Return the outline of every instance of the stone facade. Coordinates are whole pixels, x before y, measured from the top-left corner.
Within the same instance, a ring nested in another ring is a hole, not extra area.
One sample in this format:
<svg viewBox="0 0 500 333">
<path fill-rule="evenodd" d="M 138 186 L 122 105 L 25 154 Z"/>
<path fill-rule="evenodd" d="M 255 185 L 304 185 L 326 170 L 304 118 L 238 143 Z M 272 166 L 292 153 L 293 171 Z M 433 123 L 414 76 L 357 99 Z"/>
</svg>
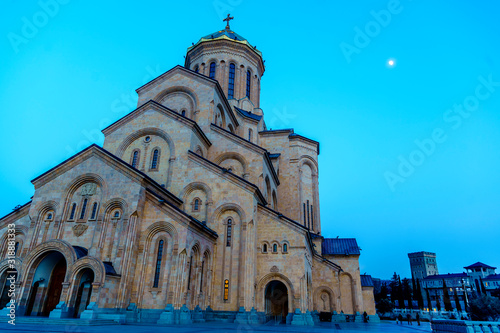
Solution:
<svg viewBox="0 0 500 333">
<path fill-rule="evenodd" d="M 54 317 L 76 317 L 88 319 L 113 318 L 131 322 L 185 323 L 218 320 L 262 322 L 271 316 L 297 325 L 313 323 L 312 311 L 375 314 L 373 291 L 362 286 L 359 269 L 359 249 L 354 239 L 348 242 L 353 249 L 342 248 L 343 241 L 322 238 L 321 231 L 318 184 L 319 167 L 318 163 L 319 143 L 296 134 L 291 130 L 267 130 L 260 104 L 260 80 L 265 70 L 261 53 L 240 36 L 229 30 L 223 30 L 203 38 L 188 50 L 185 67 L 177 66 L 138 89 L 139 100 L 137 109 L 104 129 L 105 140 L 103 146 L 92 145 L 33 180 L 35 192 L 31 201 L 0 220 L 1 253 L 0 272 L 2 286 L 6 283 L 7 261 L 15 252 L 19 295 L 17 315 L 42 315 Z M 6 242 L 10 223 L 15 225 L 15 244 Z M 210 79 L 210 65 L 213 61 L 214 74 Z M 325 241 L 337 249 L 322 246 Z M 2 308 L 8 299 L 2 294 Z"/>
</svg>

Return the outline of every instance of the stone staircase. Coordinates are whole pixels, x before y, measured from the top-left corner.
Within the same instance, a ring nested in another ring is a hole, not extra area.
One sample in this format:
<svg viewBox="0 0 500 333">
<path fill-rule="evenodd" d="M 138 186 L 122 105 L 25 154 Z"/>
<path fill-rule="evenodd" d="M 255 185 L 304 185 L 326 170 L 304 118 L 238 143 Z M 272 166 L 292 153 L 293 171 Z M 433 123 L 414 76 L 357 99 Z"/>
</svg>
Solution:
<svg viewBox="0 0 500 333">
<path fill-rule="evenodd" d="M 49 318 L 47 317 L 28 316 L 26 317 L 16 317 L 16 324 L 30 324 L 53 325 L 61 325 L 76 326 L 113 325 L 117 324 L 116 320 L 101 318 L 93 320 L 77 319 L 76 318 L 60 319 Z"/>
</svg>

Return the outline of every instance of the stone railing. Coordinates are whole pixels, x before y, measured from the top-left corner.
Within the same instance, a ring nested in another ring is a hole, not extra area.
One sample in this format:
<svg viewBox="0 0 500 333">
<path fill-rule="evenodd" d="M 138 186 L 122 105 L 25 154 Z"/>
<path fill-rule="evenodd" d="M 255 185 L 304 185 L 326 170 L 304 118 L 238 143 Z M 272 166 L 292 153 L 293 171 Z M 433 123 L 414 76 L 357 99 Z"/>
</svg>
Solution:
<svg viewBox="0 0 500 333">
<path fill-rule="evenodd" d="M 474 333 L 478 332 L 483 333 L 500 333 L 500 322 L 490 322 L 474 321 L 452 320 L 446 320 L 436 319 L 431 322 L 432 331 L 435 332 L 445 333 L 449 332 L 458 333 Z"/>
</svg>

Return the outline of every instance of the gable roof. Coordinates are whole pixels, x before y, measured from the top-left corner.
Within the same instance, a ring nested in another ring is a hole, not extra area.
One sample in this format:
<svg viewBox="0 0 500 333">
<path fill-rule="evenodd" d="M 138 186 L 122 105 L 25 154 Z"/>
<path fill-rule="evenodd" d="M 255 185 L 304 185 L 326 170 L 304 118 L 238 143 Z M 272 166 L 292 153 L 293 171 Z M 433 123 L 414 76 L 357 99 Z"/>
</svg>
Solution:
<svg viewBox="0 0 500 333">
<path fill-rule="evenodd" d="M 244 184 L 254 189 L 255 193 L 260 200 L 261 203 L 266 204 L 267 204 L 267 202 L 260 190 L 256 185 L 237 175 L 233 173 L 227 169 L 222 167 L 203 157 L 197 154 L 190 150 L 188 150 L 188 154 L 194 156 L 204 163 L 204 164 L 216 169 L 217 170 L 228 175 L 232 178 L 237 181 L 241 184 Z"/>
<path fill-rule="evenodd" d="M 165 106 L 160 104 L 153 100 L 149 100 L 149 101 L 143 104 L 123 117 L 119 119 L 102 130 L 105 135 L 107 135 L 114 131 L 117 127 L 117 125 L 125 123 L 132 120 L 133 114 L 143 111 L 149 107 L 154 109 L 166 115 L 180 120 L 193 127 L 195 132 L 199 137 L 203 141 L 209 146 L 213 145 L 196 122 L 172 110 Z"/>
<path fill-rule="evenodd" d="M 237 120 L 224 92 L 218 81 L 198 72 L 196 72 L 188 68 L 178 65 L 176 66 L 148 82 L 136 89 L 137 93 L 156 82 L 162 79 L 176 71 L 181 71 L 188 74 L 193 75 L 215 85 L 216 89 L 221 97 L 222 102 L 226 107 L 233 122 L 237 127 L 239 124 Z"/>
<path fill-rule="evenodd" d="M 58 169 L 63 168 L 65 164 L 69 163 L 69 162 L 92 152 L 96 152 L 102 156 L 108 158 L 122 166 L 124 166 L 126 169 L 144 179 L 154 188 L 164 194 L 171 201 L 178 205 L 182 204 L 184 202 L 173 194 L 164 188 L 146 174 L 139 170 L 133 167 L 129 164 L 122 160 L 103 148 L 95 144 L 93 144 L 88 147 L 74 155 L 45 172 L 35 178 L 31 182 L 34 184 L 39 181 L 43 178 L 48 176 L 53 173 Z"/>
<path fill-rule="evenodd" d="M 492 269 L 496 269 L 496 267 L 493 267 L 485 264 L 481 262 L 477 262 L 469 266 L 463 268 L 465 268 L 465 269 L 482 268 Z"/>
<path fill-rule="evenodd" d="M 364 287 L 374 287 L 373 281 L 371 275 L 362 274 L 364 275 L 360 275 L 361 281 L 361 286 Z"/>
<path fill-rule="evenodd" d="M 360 255 L 360 251 L 359 247 L 355 238 L 325 238 L 322 243 L 322 255 Z"/>
</svg>

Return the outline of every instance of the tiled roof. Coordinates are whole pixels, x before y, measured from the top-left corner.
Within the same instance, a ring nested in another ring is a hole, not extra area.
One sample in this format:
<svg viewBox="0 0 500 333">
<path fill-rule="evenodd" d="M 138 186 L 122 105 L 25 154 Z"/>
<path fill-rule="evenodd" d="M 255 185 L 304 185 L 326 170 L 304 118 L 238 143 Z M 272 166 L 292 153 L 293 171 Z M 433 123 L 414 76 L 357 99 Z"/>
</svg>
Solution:
<svg viewBox="0 0 500 333">
<path fill-rule="evenodd" d="M 360 255 L 360 250 L 357 243 L 355 238 L 325 238 L 322 244 L 322 255 Z"/>
<path fill-rule="evenodd" d="M 371 275 L 360 275 L 361 279 L 361 286 L 364 287 L 372 287 L 374 286 L 373 281 Z"/>
<path fill-rule="evenodd" d="M 263 117 L 260 115 L 254 114 L 250 112 L 244 110 L 237 107 L 234 107 L 236 110 L 244 116 L 255 120 L 260 121 L 260 119 Z"/>
<path fill-rule="evenodd" d="M 460 278 L 467 277 L 469 276 L 465 273 L 447 273 L 449 274 L 444 274 L 432 275 L 425 277 L 424 280 L 429 280 L 438 279 L 440 280 L 450 278 Z"/>
<path fill-rule="evenodd" d="M 477 262 L 469 266 L 463 268 L 467 269 L 480 268 L 482 267 L 483 268 L 496 269 L 496 267 L 493 267 L 480 262 Z"/>
</svg>

